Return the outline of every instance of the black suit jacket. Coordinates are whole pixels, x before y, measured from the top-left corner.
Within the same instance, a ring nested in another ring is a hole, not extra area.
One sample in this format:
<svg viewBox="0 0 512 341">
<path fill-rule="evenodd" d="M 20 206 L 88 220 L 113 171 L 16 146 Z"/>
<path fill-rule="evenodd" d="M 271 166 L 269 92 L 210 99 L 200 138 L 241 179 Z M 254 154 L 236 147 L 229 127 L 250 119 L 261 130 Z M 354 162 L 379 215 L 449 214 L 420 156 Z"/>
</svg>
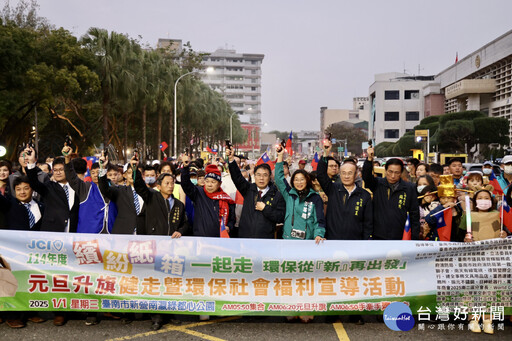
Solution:
<svg viewBox="0 0 512 341">
<path fill-rule="evenodd" d="M 79 199 L 75 192 L 74 204 L 70 211 L 69 206 L 63 187 L 59 183 L 52 181 L 41 183 L 38 179 L 37 174 L 41 170 L 37 167 L 26 171 L 32 188 L 40 194 L 45 205 L 45 211 L 42 220 L 41 231 L 61 232 L 65 232 L 67 225 L 69 219 L 70 225 L 69 232 L 76 232 L 77 228 L 78 217 Z"/>
<path fill-rule="evenodd" d="M 0 194 L 0 210 L 5 214 L 6 226 L 2 228 L 13 230 L 20 230 L 39 231 L 42 223 L 42 218 L 30 229 L 29 217 L 28 212 L 26 208 L 22 203 L 12 196 L 8 194 L 4 196 Z M 44 206 L 41 202 L 36 201 L 39 207 L 42 217 L 44 214 Z"/>
<path fill-rule="evenodd" d="M 146 217 L 144 226 L 137 230 L 137 234 L 146 235 L 164 235 L 171 236 L 175 231 L 179 232 L 183 235 L 188 231 L 188 222 L 186 217 L 184 204 L 174 197 L 174 205 L 169 213 L 166 202 L 166 201 L 159 191 L 148 188 L 142 178 L 141 174 L 138 170 L 136 171 L 135 186 L 136 192 L 143 198 L 146 212 L 145 213 L 145 217 Z"/>
<path fill-rule="evenodd" d="M 136 229 L 138 231 L 143 229 L 144 222 L 146 203 L 143 206 L 141 211 L 137 217 L 133 194 L 131 186 L 119 186 L 111 185 L 106 175 L 99 178 L 99 188 L 103 196 L 116 203 L 118 212 L 111 234 L 133 234 Z"/>
</svg>

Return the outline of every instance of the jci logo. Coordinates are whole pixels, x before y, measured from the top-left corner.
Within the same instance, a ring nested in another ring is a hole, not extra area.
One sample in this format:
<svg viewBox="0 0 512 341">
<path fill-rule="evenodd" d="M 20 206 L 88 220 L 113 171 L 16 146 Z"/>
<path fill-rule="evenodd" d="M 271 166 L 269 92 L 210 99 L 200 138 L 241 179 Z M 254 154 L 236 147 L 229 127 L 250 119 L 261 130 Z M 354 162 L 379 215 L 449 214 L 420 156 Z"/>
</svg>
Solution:
<svg viewBox="0 0 512 341">
<path fill-rule="evenodd" d="M 401 302 L 394 302 L 387 306 L 385 310 L 384 309 L 383 319 L 387 327 L 392 330 L 397 331 L 409 331 L 414 327 L 415 321 L 412 315 L 411 309 L 405 304 Z"/>
</svg>

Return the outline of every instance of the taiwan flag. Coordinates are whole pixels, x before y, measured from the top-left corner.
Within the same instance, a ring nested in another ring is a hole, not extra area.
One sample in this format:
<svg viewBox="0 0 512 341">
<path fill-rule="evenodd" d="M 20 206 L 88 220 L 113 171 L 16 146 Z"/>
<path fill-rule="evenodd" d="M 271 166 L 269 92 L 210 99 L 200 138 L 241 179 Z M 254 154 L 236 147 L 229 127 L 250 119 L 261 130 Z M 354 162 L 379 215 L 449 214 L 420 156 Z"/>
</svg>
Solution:
<svg viewBox="0 0 512 341">
<path fill-rule="evenodd" d="M 87 163 L 87 168 L 86 172 L 84 176 L 84 181 L 88 182 L 92 182 L 92 180 L 90 172 L 91 169 L 93 164 L 98 161 L 98 158 L 93 156 L 89 156 L 91 157 L 83 157 L 83 158 Z"/>
<path fill-rule="evenodd" d="M 411 240 L 412 238 L 410 223 L 409 213 L 407 213 L 407 218 L 404 229 L 402 240 Z"/>
<path fill-rule="evenodd" d="M 168 147 L 168 145 L 165 141 L 163 142 L 159 145 L 160 150 L 163 151 L 165 151 Z"/>
<path fill-rule="evenodd" d="M 221 219 L 220 238 L 230 238 L 229 234 L 226 228 L 224 221 L 224 219 Z"/>
<path fill-rule="evenodd" d="M 207 147 L 207 151 L 212 154 L 216 155 L 217 153 L 217 149 L 212 149 L 209 147 Z"/>
<path fill-rule="evenodd" d="M 511 229 L 512 227 L 512 212 L 511 208 L 508 204 L 506 199 L 504 198 L 502 206 L 501 210 L 502 208 L 503 212 L 502 211 L 503 218 L 503 223 L 507 228 Z"/>
<path fill-rule="evenodd" d="M 275 164 L 271 161 L 267 153 L 268 152 L 266 152 L 262 154 L 262 155 L 258 160 L 256 164 L 257 165 L 264 164 L 264 163 L 269 165 L 273 171 L 274 167 L 275 169 Z"/>
<path fill-rule="evenodd" d="M 319 160 L 319 157 L 317 152 L 315 152 L 314 157 L 311 163 L 311 164 L 313 171 L 316 171 L 317 169 L 318 164 Z"/>
<path fill-rule="evenodd" d="M 441 212 L 439 212 L 437 220 L 437 228 L 438 240 L 443 241 L 449 241 L 451 240 L 452 218 L 453 217 L 452 212 L 452 207 Z"/>
<path fill-rule="evenodd" d="M 494 188 L 493 193 L 495 195 L 502 195 L 504 194 L 503 190 L 500 185 L 498 181 L 498 180 L 494 174 L 494 172 L 491 172 L 490 176 L 489 174 L 489 185 L 490 183 L 493 187 Z"/>
<path fill-rule="evenodd" d="M 293 154 L 292 145 L 292 131 L 291 131 L 288 139 L 286 143 L 286 148 L 285 148 L 290 156 L 294 155 Z"/>
</svg>

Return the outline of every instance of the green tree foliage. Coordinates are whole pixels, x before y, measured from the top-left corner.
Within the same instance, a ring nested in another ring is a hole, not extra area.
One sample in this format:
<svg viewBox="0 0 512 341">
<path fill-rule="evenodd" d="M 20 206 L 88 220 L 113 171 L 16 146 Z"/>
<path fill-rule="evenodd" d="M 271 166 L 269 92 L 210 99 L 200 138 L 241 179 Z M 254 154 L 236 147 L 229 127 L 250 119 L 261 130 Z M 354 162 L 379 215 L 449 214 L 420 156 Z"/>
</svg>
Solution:
<svg viewBox="0 0 512 341">
<path fill-rule="evenodd" d="M 361 155 L 363 152 L 362 147 L 362 143 L 368 141 L 366 133 L 361 130 L 348 125 L 340 124 L 331 124 L 325 131 L 332 134 L 332 138 L 336 138 L 338 141 L 342 140 L 347 139 L 347 150 L 353 154 L 351 155 Z M 344 144 L 339 145 L 344 147 Z"/>
<path fill-rule="evenodd" d="M 202 54 L 196 53 L 188 42 L 180 53 L 170 53 L 161 49 L 155 50 L 143 46 L 136 40 L 125 35 L 99 28 L 91 28 L 86 35 L 79 40 L 66 30 L 53 28 L 44 18 L 37 17 L 37 6 L 35 2 L 21 1 L 14 10 L 7 2 L 0 15 L 0 143 L 7 145 L 10 159 L 15 159 L 15 147 L 28 140 L 35 121 L 35 113 L 37 108 L 40 137 L 40 155 L 59 154 L 65 135 L 69 133 L 80 153 L 85 155 L 94 153 L 101 144 L 110 146 L 114 152 L 112 158 L 126 158 L 125 149 L 138 147 L 146 158 L 159 158 L 159 143 L 166 140 L 171 147 L 173 139 L 174 82 L 180 76 L 192 70 L 201 69 Z M 197 147 L 201 140 L 213 145 L 229 137 L 229 121 L 233 111 L 227 102 L 216 92 L 200 81 L 198 75 L 190 75 L 180 81 L 178 87 L 178 150 L 184 150 L 192 139 Z M 247 137 L 237 117 L 233 117 L 233 143 L 243 143 Z"/>
<path fill-rule="evenodd" d="M 476 144 L 491 144 L 509 145 L 508 128 L 508 120 L 504 118 L 487 117 L 484 113 L 477 111 L 466 111 L 424 118 L 413 130 L 423 130 L 428 129 L 430 137 L 430 151 L 437 147 L 439 152 L 448 153 L 460 153 L 465 152 L 466 148 L 469 152 Z M 411 149 L 421 148 L 421 145 L 414 142 L 414 132 L 412 131 L 405 134 L 395 143 L 381 143 L 376 148 L 377 155 L 382 156 L 404 156 L 411 155 Z M 491 155 L 492 151 L 483 147 L 482 152 Z"/>
</svg>

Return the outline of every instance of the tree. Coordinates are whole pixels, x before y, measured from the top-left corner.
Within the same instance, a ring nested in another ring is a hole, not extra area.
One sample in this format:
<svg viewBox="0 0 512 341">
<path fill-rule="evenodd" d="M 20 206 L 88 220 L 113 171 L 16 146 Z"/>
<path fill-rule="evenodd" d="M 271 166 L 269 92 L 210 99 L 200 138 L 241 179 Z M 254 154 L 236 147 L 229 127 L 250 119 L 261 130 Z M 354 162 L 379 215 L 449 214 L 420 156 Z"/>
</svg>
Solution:
<svg viewBox="0 0 512 341">
<path fill-rule="evenodd" d="M 362 147 L 362 143 L 367 141 L 367 134 L 360 129 L 355 128 L 351 125 L 334 123 L 327 128 L 326 132 L 332 134 L 332 138 L 336 138 L 338 141 L 342 140 L 347 139 L 347 150 L 351 152 L 354 155 L 362 155 L 363 152 Z"/>
</svg>

